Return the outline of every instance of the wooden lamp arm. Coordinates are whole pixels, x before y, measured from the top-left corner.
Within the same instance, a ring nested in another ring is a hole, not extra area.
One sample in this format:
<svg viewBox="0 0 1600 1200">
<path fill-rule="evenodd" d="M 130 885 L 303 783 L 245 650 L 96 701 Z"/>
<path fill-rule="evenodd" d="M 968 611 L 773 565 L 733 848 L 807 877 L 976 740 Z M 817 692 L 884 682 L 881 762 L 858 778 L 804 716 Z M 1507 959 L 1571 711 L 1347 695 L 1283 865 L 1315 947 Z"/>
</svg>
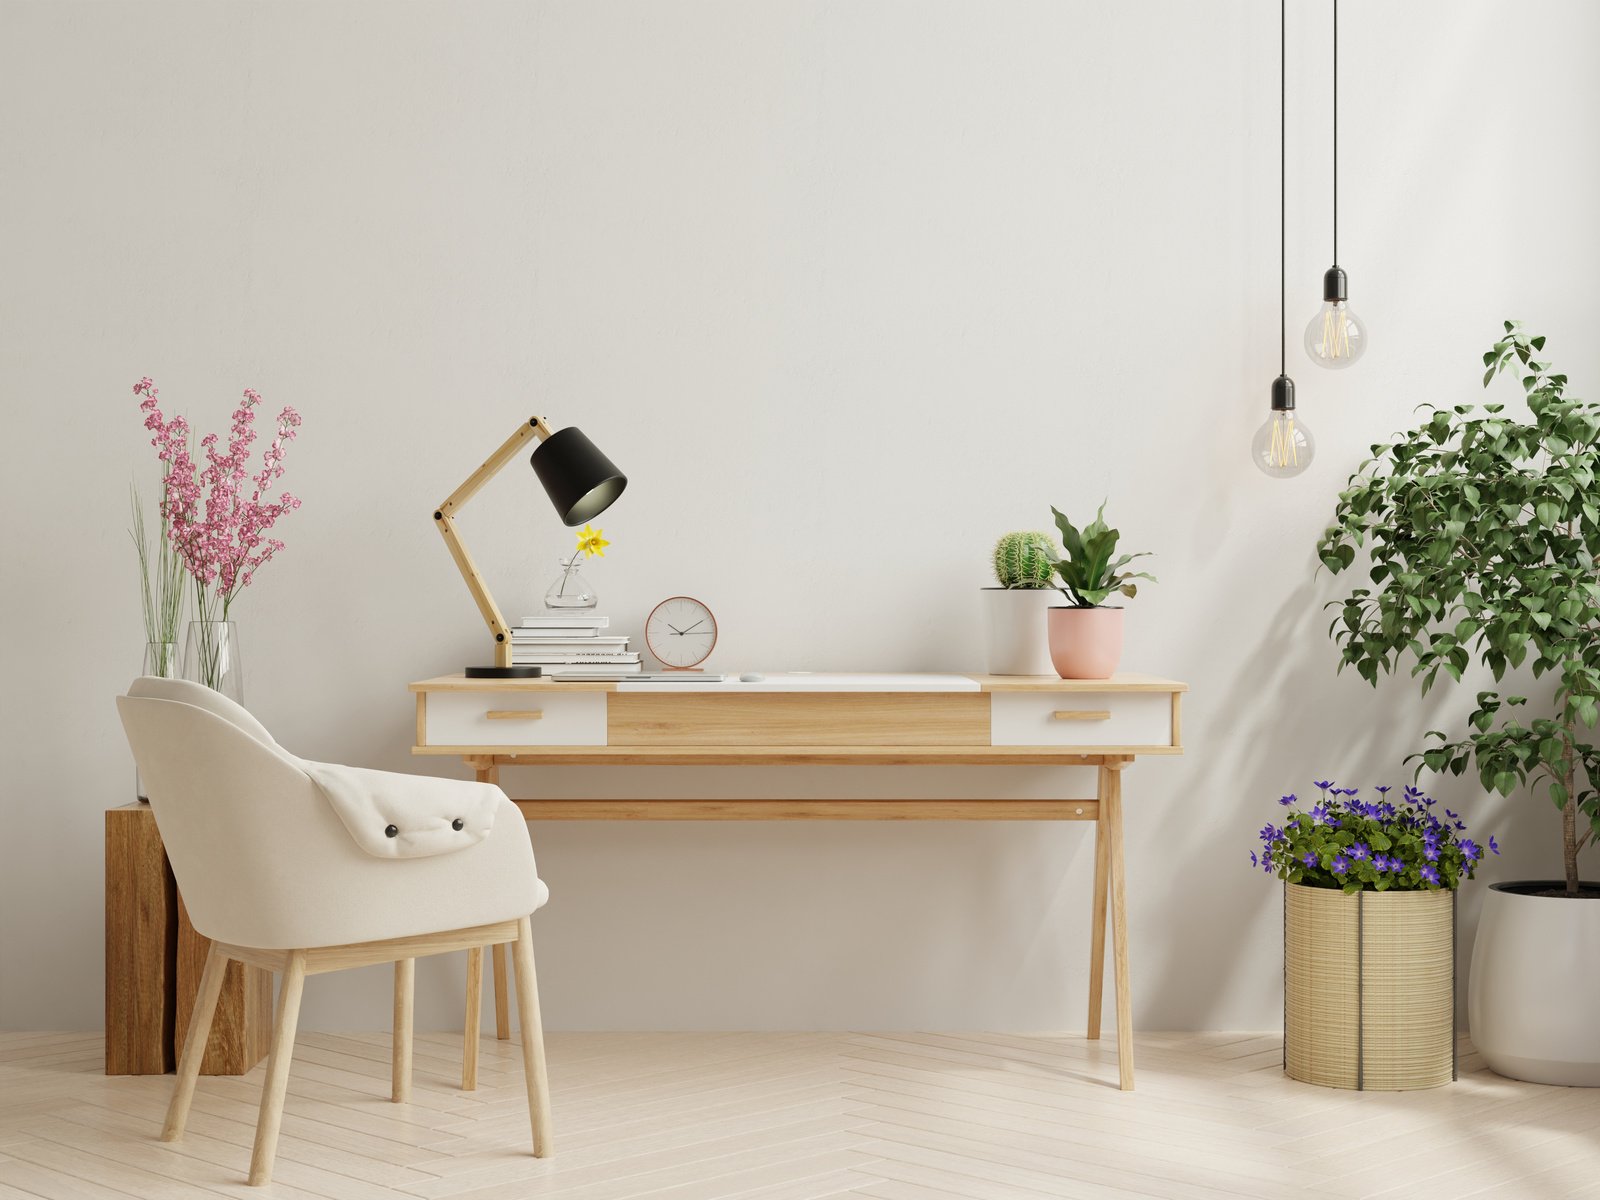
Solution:
<svg viewBox="0 0 1600 1200">
<path fill-rule="evenodd" d="M 511 666 L 510 630 L 467 549 L 456 531 L 453 515 L 511 461 L 530 438 L 545 440 L 553 433 L 542 417 L 533 417 L 522 425 L 433 512 L 434 520 L 482 616 L 496 640 L 496 666 Z"/>
</svg>

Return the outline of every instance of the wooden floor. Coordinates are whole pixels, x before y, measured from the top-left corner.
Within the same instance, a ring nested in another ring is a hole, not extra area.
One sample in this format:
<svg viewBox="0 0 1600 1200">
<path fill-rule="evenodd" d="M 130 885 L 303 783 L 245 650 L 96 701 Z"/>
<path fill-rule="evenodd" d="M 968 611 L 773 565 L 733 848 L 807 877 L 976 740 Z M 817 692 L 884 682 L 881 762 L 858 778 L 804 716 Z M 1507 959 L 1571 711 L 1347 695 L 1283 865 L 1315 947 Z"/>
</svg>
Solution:
<svg viewBox="0 0 1600 1200">
<path fill-rule="evenodd" d="M 1488 1074 L 1465 1046 L 1460 1083 L 1446 1089 L 1401 1095 L 1339 1092 L 1295 1084 L 1282 1077 L 1278 1036 L 1149 1034 L 1138 1037 L 1138 1091 L 1118 1093 L 1112 1049 L 1069 1036 L 766 1034 L 559 1034 L 548 1040 L 557 1140 L 553 1159 L 532 1159 L 517 1043 L 484 1041 L 479 1091 L 459 1092 L 459 1037 L 419 1034 L 413 1104 L 391 1105 L 387 1037 L 304 1034 L 298 1042 L 273 1185 L 264 1191 L 243 1187 L 263 1067 L 242 1078 L 201 1078 L 185 1140 L 172 1146 L 156 1141 L 172 1077 L 104 1077 L 98 1034 L 0 1034 L 0 1198 L 205 1200 L 213 1195 L 348 1198 L 651 1200 L 806 1200 L 822 1198 L 1249 1197 L 1312 1196 L 1600 1198 L 1600 1091 L 1529 1086 Z"/>
</svg>

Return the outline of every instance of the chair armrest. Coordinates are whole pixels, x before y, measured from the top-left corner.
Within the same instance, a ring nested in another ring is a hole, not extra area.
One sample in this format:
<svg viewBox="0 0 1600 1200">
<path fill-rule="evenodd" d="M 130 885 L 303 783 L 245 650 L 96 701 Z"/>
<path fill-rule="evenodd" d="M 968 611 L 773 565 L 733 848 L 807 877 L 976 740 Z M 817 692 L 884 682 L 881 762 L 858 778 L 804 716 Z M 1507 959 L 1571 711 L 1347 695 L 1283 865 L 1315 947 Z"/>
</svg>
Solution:
<svg viewBox="0 0 1600 1200">
<path fill-rule="evenodd" d="M 483 841 L 492 829 L 496 811 L 505 797 L 500 788 L 492 784 L 389 772 L 302 760 L 303 768 L 317 786 L 356 844 L 369 855 L 382 858 L 416 858 L 459 851 Z"/>
</svg>

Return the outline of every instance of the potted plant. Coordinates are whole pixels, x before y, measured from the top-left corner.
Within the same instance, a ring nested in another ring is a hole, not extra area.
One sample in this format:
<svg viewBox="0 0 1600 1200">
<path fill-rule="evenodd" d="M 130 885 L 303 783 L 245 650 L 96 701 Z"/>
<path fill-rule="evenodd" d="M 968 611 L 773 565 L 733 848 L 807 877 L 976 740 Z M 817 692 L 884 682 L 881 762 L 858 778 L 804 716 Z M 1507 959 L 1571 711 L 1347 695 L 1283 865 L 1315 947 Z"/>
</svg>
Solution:
<svg viewBox="0 0 1600 1200">
<path fill-rule="evenodd" d="M 1050 535 L 1040 532 L 1027 531 L 1007 533 L 996 542 L 993 553 L 993 573 L 999 586 L 979 589 L 982 596 L 988 672 L 997 675 L 1050 675 L 1053 671 L 1048 645 L 1046 611 L 1055 594 L 1051 584 L 1056 559 Z"/>
<path fill-rule="evenodd" d="M 1251 852 L 1252 864 L 1284 881 L 1284 1069 L 1291 1078 L 1319 1085 L 1367 1090 L 1406 1090 L 1443 1085 L 1455 1076 L 1454 991 L 1455 892 L 1463 878 L 1471 878 L 1485 850 L 1464 835 L 1465 823 L 1447 808 L 1441 820 L 1433 799 L 1408 786 L 1397 804 L 1389 799 L 1390 787 L 1377 787 L 1378 801 L 1362 801 L 1358 790 L 1318 780 L 1321 797 L 1308 811 L 1293 807 L 1280 827 L 1269 822 L 1260 832 L 1261 853 Z M 1293 793 L 1278 800 L 1285 809 L 1299 804 Z"/>
<path fill-rule="evenodd" d="M 1554 681 L 1553 693 L 1536 715 L 1524 720 L 1525 697 L 1481 690 L 1465 737 L 1430 731 L 1434 743 L 1415 756 L 1427 768 L 1460 776 L 1473 765 L 1484 788 L 1507 795 L 1527 783 L 1560 812 L 1563 879 L 1496 883 L 1485 899 L 1472 958 L 1468 1010 L 1472 1039 L 1491 1069 L 1535 1082 L 1600 1086 L 1600 1023 L 1594 1020 L 1592 997 L 1600 993 L 1600 884 L 1581 881 L 1577 856 L 1600 828 L 1600 749 L 1593 732 L 1600 709 L 1600 505 L 1594 488 L 1600 471 L 1600 407 L 1565 397 L 1567 378 L 1537 359 L 1546 341 L 1511 322 L 1485 357 L 1484 386 L 1516 363 L 1526 395 L 1526 418 L 1500 403 L 1432 409 L 1422 425 L 1373 450 L 1339 497 L 1334 521 L 1319 544 L 1320 559 L 1335 574 L 1352 567 L 1359 547 L 1370 560 L 1369 581 L 1340 602 L 1331 630 L 1343 659 L 1370 683 L 1408 661 L 1425 694 L 1442 671 L 1457 682 L 1475 660 L 1499 685 L 1509 669 Z"/>
<path fill-rule="evenodd" d="M 1113 592 L 1132 599 L 1138 591 L 1134 579 L 1156 580 L 1148 573 L 1123 571 L 1129 562 L 1148 553 L 1126 554 L 1113 558 L 1121 534 L 1104 523 L 1104 501 L 1093 521 L 1080 530 L 1060 511 L 1051 507 L 1065 552 L 1054 564 L 1062 592 L 1070 603 L 1066 606 L 1051 606 L 1048 612 L 1048 639 L 1052 664 L 1062 678 L 1104 679 L 1114 674 L 1121 657 L 1123 638 L 1123 610 L 1103 603 Z"/>
</svg>

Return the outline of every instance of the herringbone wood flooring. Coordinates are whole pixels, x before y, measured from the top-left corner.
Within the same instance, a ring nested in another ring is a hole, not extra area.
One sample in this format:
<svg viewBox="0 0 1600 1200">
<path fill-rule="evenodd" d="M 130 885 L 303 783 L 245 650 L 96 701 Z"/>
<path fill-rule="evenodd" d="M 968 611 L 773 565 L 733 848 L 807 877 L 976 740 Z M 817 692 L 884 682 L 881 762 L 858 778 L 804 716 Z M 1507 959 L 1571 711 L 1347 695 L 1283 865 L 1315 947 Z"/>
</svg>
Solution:
<svg viewBox="0 0 1600 1200">
<path fill-rule="evenodd" d="M 0 1034 L 0 1198 L 203 1200 L 215 1196 L 509 1200 L 550 1196 L 566 1200 L 808 1200 L 851 1195 L 889 1200 L 1069 1197 L 1600 1197 L 1600 1091 L 1535 1087 L 1488 1074 L 1465 1047 L 1460 1082 L 1448 1089 L 1400 1095 L 1339 1092 L 1298 1085 L 1281 1076 L 1277 1035 L 1148 1034 L 1138 1037 L 1138 1091 L 1116 1091 L 1113 1046 L 1066 1036 L 789 1034 L 554 1034 L 548 1039 L 557 1153 L 545 1162 L 531 1158 L 518 1044 L 485 1040 L 478 1092 L 459 1092 L 459 1037 L 418 1035 L 413 1104 L 390 1104 L 387 1036 L 304 1034 L 297 1043 L 274 1185 L 264 1191 L 244 1187 L 263 1067 L 242 1078 L 201 1078 L 184 1141 L 166 1146 L 157 1139 L 172 1077 L 105 1078 L 98 1034 Z"/>
</svg>

